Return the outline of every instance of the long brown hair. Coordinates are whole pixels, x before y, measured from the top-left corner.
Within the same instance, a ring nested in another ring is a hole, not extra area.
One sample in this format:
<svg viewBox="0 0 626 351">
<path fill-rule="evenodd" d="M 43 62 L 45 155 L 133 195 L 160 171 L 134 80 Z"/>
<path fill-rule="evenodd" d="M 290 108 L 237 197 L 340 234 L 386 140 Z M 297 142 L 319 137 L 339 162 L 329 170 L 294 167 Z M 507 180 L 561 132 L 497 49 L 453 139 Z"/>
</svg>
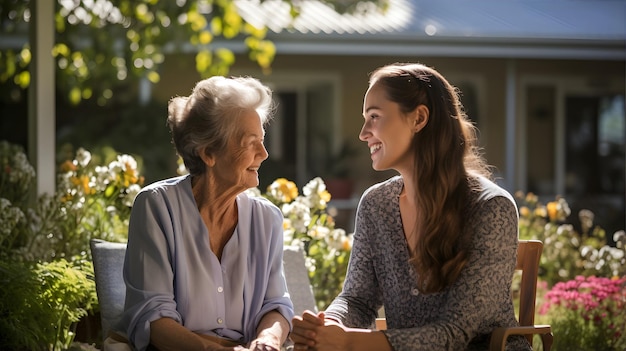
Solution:
<svg viewBox="0 0 626 351">
<path fill-rule="evenodd" d="M 434 69 L 420 64 L 407 64 L 397 63 L 376 69 L 370 76 L 370 86 L 375 83 L 382 85 L 388 98 L 399 105 L 403 113 L 414 111 L 420 105 L 425 105 L 429 111 L 429 119 L 425 127 L 412 138 L 411 146 L 414 151 L 415 170 L 413 179 L 404 179 L 415 184 L 415 200 L 418 212 L 414 240 L 408 243 L 412 253 L 411 262 L 418 274 L 418 288 L 424 293 L 438 292 L 455 282 L 467 262 L 471 236 L 464 226 L 466 219 L 466 211 L 470 204 L 470 193 L 478 188 L 474 175 L 479 174 L 491 178 L 491 172 L 477 145 L 477 129 L 467 116 L 459 98 L 459 91 Z"/>
</svg>

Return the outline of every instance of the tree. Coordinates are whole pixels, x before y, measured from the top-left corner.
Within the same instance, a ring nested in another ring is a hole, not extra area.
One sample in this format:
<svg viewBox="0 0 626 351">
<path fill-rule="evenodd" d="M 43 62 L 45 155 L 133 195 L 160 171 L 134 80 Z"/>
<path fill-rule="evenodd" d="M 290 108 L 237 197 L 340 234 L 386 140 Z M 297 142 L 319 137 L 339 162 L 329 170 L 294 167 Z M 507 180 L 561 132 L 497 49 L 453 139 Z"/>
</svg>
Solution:
<svg viewBox="0 0 626 351">
<path fill-rule="evenodd" d="M 269 70 L 276 53 L 274 44 L 265 38 L 267 29 L 254 27 L 238 14 L 235 0 L 184 0 L 168 1 L 146 0 L 57 0 L 55 17 L 56 41 L 53 51 L 57 72 L 57 88 L 73 105 L 92 98 L 100 105 L 107 105 L 116 98 L 115 93 L 120 88 L 144 78 L 154 83 L 159 81 L 159 66 L 165 59 L 165 53 L 194 49 L 196 69 L 203 77 L 226 74 L 236 59 L 232 51 L 215 45 L 215 39 L 240 40 L 247 46 L 249 59 L 255 62 L 264 70 Z M 21 45 L 0 49 L 0 83 L 3 87 L 3 98 L 9 98 L 17 92 L 26 89 L 30 83 L 30 74 L 28 68 L 31 58 L 28 42 Z M 0 27 L 5 38 L 25 38 L 28 28 L 31 0 L 5 0 L 0 5 Z M 382 10 L 388 5 L 389 0 L 319 0 L 341 12 L 354 12 L 363 9 L 358 5 L 363 2 L 373 3 Z M 300 11 L 299 3 L 303 0 L 280 0 L 290 4 L 292 16 L 296 17 Z"/>
</svg>

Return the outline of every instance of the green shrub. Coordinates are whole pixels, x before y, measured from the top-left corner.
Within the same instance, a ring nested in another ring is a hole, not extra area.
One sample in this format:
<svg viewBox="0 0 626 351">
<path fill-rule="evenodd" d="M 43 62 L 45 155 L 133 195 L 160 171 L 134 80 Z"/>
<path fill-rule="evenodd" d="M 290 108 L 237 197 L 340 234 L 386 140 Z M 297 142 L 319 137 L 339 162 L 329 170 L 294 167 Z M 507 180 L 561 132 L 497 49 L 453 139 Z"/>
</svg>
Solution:
<svg viewBox="0 0 626 351">
<path fill-rule="evenodd" d="M 0 350 L 64 350 L 69 348 L 75 336 L 72 328 L 97 302 L 93 277 L 87 276 L 92 269 L 90 261 L 78 260 L 71 262 L 62 259 L 57 261 L 33 264 L 14 262 L 0 261 L 0 317 Z"/>
<path fill-rule="evenodd" d="M 27 201 L 35 175 L 21 148 L 4 142 L 0 143 L 0 243 L 0 350 L 65 350 L 78 347 L 73 345 L 75 324 L 83 317 L 98 310 L 89 243 L 93 237 L 113 241 L 125 241 L 127 237 L 127 225 L 134 196 L 140 190 L 143 179 L 138 173 L 136 162 L 132 156 L 115 154 L 107 165 L 96 164 L 87 150 L 78 149 L 75 158 L 60 164 L 55 194 L 43 194 L 32 203 Z"/>
</svg>

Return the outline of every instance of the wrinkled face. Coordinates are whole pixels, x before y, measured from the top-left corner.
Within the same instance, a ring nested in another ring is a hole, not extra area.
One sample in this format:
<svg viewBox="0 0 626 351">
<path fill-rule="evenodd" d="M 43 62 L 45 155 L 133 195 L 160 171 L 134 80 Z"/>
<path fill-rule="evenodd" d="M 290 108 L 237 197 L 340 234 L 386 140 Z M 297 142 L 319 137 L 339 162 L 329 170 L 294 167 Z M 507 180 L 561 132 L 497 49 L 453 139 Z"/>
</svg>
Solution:
<svg viewBox="0 0 626 351">
<path fill-rule="evenodd" d="M 253 187 L 257 187 L 259 183 L 258 170 L 262 162 L 268 157 L 268 153 L 264 145 L 264 131 L 259 114 L 255 111 L 245 111 L 237 120 L 237 129 L 232 137 L 228 142 L 226 149 L 217 155 L 214 170 L 214 174 L 219 182 L 225 186 L 237 188 L 240 192 Z"/>
<path fill-rule="evenodd" d="M 360 140 L 367 142 L 370 152 L 373 169 L 378 170 L 394 169 L 400 172 L 411 171 L 413 163 L 413 158 L 410 146 L 414 133 L 410 120 L 407 115 L 401 112 L 399 104 L 388 99 L 382 86 L 376 83 L 368 89 L 364 99 L 363 110 L 364 123 L 359 136 Z"/>
</svg>

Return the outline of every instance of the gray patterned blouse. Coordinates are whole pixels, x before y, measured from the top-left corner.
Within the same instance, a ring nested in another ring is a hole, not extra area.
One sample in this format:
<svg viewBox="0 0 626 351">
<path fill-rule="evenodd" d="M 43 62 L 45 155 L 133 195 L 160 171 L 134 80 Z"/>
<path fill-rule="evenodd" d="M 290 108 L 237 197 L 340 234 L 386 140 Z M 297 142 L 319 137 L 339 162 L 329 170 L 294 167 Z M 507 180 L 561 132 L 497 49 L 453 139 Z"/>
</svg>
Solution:
<svg viewBox="0 0 626 351">
<path fill-rule="evenodd" d="M 510 288 L 515 265 L 518 240 L 518 212 L 512 196 L 502 188 L 484 178 L 479 178 L 483 189 L 479 194 L 476 205 L 470 211 L 468 227 L 473 233 L 472 245 L 467 265 L 455 283 L 439 293 L 424 295 L 417 290 L 416 274 L 409 261 L 409 252 L 403 230 L 399 207 L 399 195 L 403 187 L 403 179 L 397 176 L 369 188 L 362 196 L 357 211 L 354 243 L 343 291 L 326 310 L 326 316 L 342 321 L 348 327 L 371 328 L 380 307 L 384 306 L 388 329 L 384 332 L 394 351 L 417 350 L 472 350 L 487 349 L 490 331 L 495 327 L 519 325 L 515 318 Z M 530 344 L 522 337 L 512 337 L 507 344 L 507 350 L 530 350 Z"/>
</svg>

